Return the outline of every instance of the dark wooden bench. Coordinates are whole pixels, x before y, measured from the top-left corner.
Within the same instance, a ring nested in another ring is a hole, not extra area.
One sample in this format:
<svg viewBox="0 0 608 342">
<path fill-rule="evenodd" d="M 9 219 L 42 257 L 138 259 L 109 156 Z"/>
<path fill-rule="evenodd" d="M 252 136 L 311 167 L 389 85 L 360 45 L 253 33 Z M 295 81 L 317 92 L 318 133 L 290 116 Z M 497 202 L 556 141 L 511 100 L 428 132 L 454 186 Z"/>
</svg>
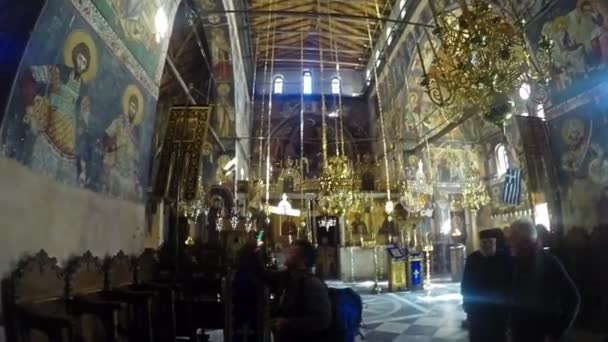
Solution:
<svg viewBox="0 0 608 342">
<path fill-rule="evenodd" d="M 176 337 L 175 294 L 179 290 L 179 286 L 171 281 L 171 279 L 163 279 L 157 252 L 151 249 L 146 249 L 143 253 L 133 260 L 135 280 L 135 284 L 131 284 L 131 288 L 137 291 L 153 291 L 157 293 L 156 299 L 153 303 L 152 312 L 153 325 L 155 328 L 155 333 L 160 341 L 174 341 Z"/>
<path fill-rule="evenodd" d="M 140 289 L 138 290 L 131 287 L 135 284 L 135 268 L 132 259 L 120 251 L 115 256 L 106 258 L 104 262 L 105 278 L 105 289 L 98 295 L 105 300 L 120 302 L 126 305 L 126 309 L 123 313 L 119 326 L 124 328 L 118 331 L 131 341 L 146 341 L 151 342 L 155 341 L 152 323 L 152 308 L 157 292 Z"/>
<path fill-rule="evenodd" d="M 77 300 L 72 295 L 72 291 L 87 288 L 92 284 L 87 273 L 84 280 L 82 274 L 65 271 L 57 265 L 57 260 L 48 256 L 45 251 L 41 251 L 35 256 L 24 258 L 10 277 L 3 282 L 3 306 L 6 317 L 6 329 L 8 341 L 14 342 L 45 341 L 55 342 L 74 341 L 114 341 L 113 336 L 114 330 L 113 319 L 117 306 L 110 303 L 99 303 Z M 103 288 L 103 275 L 98 268 L 95 275 L 98 279 L 97 288 Z"/>
<path fill-rule="evenodd" d="M 75 323 L 67 313 L 64 298 L 66 288 L 63 270 L 58 266 L 56 258 L 50 258 L 45 251 L 41 251 L 35 255 L 22 259 L 8 278 L 3 281 L 3 309 L 5 316 L 5 329 L 8 340 L 17 342 L 34 341 L 71 341 L 74 333 Z"/>
<path fill-rule="evenodd" d="M 127 306 L 122 302 L 108 300 L 103 293 L 106 287 L 105 280 L 105 275 L 101 264 L 98 258 L 93 256 L 90 252 L 86 252 L 82 256 L 70 259 L 67 268 L 68 292 L 67 300 L 71 310 L 77 313 L 94 313 L 95 319 L 84 326 L 83 334 L 95 331 L 97 326 L 102 325 L 105 338 L 101 339 L 108 342 L 114 342 L 120 340 L 119 327 L 120 317 L 125 315 L 127 311 Z"/>
</svg>

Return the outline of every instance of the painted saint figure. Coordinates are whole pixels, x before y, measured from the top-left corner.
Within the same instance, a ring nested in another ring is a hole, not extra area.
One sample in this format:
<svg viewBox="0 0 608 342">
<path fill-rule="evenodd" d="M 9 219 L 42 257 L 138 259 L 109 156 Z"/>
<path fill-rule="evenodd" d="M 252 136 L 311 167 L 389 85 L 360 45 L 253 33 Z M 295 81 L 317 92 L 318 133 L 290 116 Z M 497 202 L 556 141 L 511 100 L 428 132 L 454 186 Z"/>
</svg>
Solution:
<svg viewBox="0 0 608 342">
<path fill-rule="evenodd" d="M 28 124 L 34 138 L 29 164 L 32 169 L 70 185 L 85 185 L 87 170 L 86 144 L 78 144 L 79 138 L 86 134 L 86 126 L 90 112 L 90 100 L 86 93 L 87 83 L 95 76 L 97 65 L 97 53 L 95 45 L 90 35 L 84 31 L 76 30 L 69 35 L 64 46 L 64 65 L 51 65 L 31 66 L 29 70 L 30 74 L 25 76 L 23 84 L 24 99 L 27 104 L 23 121 Z"/>
<path fill-rule="evenodd" d="M 141 195 L 141 187 L 139 183 L 138 169 L 139 161 L 139 154 L 135 129 L 142 121 L 144 108 L 143 97 L 140 90 L 134 85 L 129 85 L 124 92 L 122 102 L 123 113 L 119 118 L 115 119 L 105 131 L 103 143 L 105 154 L 103 159 L 104 169 L 103 180 L 107 192 L 112 195 L 123 199 L 134 200 L 138 199 Z"/>
<path fill-rule="evenodd" d="M 296 236 L 297 234 L 297 227 L 293 220 L 291 216 L 287 216 L 286 220 L 282 223 L 281 228 L 281 235 L 284 236 Z"/>
<path fill-rule="evenodd" d="M 362 219 L 360 213 L 355 213 L 355 219 L 352 223 L 352 233 L 355 235 L 363 234 L 367 234 L 367 227 L 365 223 Z"/>
<path fill-rule="evenodd" d="M 130 40 L 140 42 L 145 45 L 147 50 L 153 50 L 157 45 L 155 38 L 155 27 L 152 14 L 159 6 L 158 1 L 128 0 L 110 0 L 112 6 L 116 15 L 116 20 L 124 32 L 126 38 Z"/>
</svg>

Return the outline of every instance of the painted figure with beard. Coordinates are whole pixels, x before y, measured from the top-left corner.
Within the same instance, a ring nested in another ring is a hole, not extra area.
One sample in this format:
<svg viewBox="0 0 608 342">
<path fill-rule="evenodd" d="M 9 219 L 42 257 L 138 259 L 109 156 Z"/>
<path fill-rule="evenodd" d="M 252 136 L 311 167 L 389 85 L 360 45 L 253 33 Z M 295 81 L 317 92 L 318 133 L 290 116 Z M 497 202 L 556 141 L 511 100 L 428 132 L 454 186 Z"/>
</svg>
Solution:
<svg viewBox="0 0 608 342">
<path fill-rule="evenodd" d="M 590 64 L 594 66 L 605 63 L 608 59 L 608 23 L 598 5 L 595 1 L 585 0 L 579 4 L 578 11 L 578 30 L 579 38 L 585 45 L 585 49 L 587 53 Z"/>
<path fill-rule="evenodd" d="M 126 38 L 134 41 L 138 41 L 145 45 L 148 50 L 152 50 L 157 45 L 155 39 L 155 27 L 153 14 L 160 5 L 158 1 L 148 0 L 110 0 L 113 8 L 116 14 L 116 19 L 123 30 Z"/>
<path fill-rule="evenodd" d="M 85 185 L 87 170 L 87 147 L 80 143 L 80 138 L 85 135 L 90 111 L 90 100 L 86 93 L 87 85 L 95 75 L 97 68 L 97 51 L 91 36 L 84 31 L 76 30 L 69 35 L 64 46 L 64 65 L 42 65 L 29 67 L 29 74 L 24 76 L 23 91 L 26 105 L 24 122 L 28 124 L 34 138 L 29 164 L 34 170 L 68 184 L 75 185 Z"/>
<path fill-rule="evenodd" d="M 141 194 L 141 187 L 139 183 L 138 169 L 139 163 L 139 153 L 135 131 L 136 126 L 140 124 L 143 118 L 144 106 L 142 93 L 136 85 L 128 85 L 124 92 L 122 100 L 123 114 L 118 118 L 114 120 L 106 130 L 103 143 L 105 153 L 103 161 L 104 165 L 104 173 L 103 178 L 106 189 L 111 195 L 121 198 L 131 200 L 135 200 L 139 198 Z"/>
</svg>

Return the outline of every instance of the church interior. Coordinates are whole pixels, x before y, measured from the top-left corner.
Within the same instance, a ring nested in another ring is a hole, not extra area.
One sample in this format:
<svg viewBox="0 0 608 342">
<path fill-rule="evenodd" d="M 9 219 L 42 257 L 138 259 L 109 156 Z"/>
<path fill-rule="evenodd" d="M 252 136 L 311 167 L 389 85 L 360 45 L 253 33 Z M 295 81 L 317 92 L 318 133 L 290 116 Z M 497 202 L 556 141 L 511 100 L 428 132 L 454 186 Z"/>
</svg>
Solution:
<svg viewBox="0 0 608 342">
<path fill-rule="evenodd" d="M 363 299 L 362 336 L 367 341 L 469 341 L 460 288 L 466 257 L 480 248 L 479 231 L 497 227 L 508 237 L 511 223 L 525 216 L 539 227 L 539 242 L 560 260 L 580 292 L 580 311 L 566 341 L 605 342 L 608 335 L 608 171 L 608 134 L 608 67 L 608 3 L 599 0 L 32 0 L 3 2 L 0 12 L 0 259 L 2 302 L 0 310 L 0 342 L 58 341 L 270 341 L 268 289 L 239 285 L 237 276 L 243 246 L 253 243 L 263 247 L 267 267 L 282 268 L 285 248 L 295 241 L 307 240 L 317 248 L 315 273 L 331 287 L 352 287 Z M 252 320 L 244 320 L 238 307 L 254 307 Z"/>
</svg>

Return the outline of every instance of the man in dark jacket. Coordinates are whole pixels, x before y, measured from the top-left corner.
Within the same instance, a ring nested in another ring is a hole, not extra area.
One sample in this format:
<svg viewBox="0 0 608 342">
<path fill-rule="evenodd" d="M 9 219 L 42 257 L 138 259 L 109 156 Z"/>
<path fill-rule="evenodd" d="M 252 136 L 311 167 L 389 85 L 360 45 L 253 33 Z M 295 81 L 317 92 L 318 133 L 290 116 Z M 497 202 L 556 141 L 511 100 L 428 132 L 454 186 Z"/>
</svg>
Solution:
<svg viewBox="0 0 608 342">
<path fill-rule="evenodd" d="M 306 342 L 310 341 L 327 342 L 331 341 L 330 327 L 332 318 L 332 312 L 328 289 L 322 281 L 311 273 L 317 255 L 314 247 L 309 241 L 296 241 L 285 249 L 285 270 L 279 271 L 258 270 L 258 274 L 267 285 L 269 285 L 277 301 L 277 306 L 270 323 L 276 342 Z"/>
<path fill-rule="evenodd" d="M 507 305 L 508 289 L 510 282 L 510 265 L 509 258 L 504 252 L 504 235 L 500 229 L 495 228 L 479 232 L 480 244 L 480 250 L 475 252 L 468 256 L 465 267 L 461 287 L 463 298 L 463 306 L 468 318 L 469 328 L 470 342 L 504 342 L 506 338 L 506 332 L 508 313 Z"/>
<path fill-rule="evenodd" d="M 513 262 L 514 276 L 513 280 L 510 319 L 510 326 L 513 342 L 535 342 L 558 341 L 571 326 L 576 317 L 580 303 L 580 297 L 577 289 L 561 263 L 552 253 L 539 247 L 537 230 L 532 222 L 526 219 L 521 219 L 514 222 L 511 226 L 510 244 L 514 258 Z"/>
</svg>

